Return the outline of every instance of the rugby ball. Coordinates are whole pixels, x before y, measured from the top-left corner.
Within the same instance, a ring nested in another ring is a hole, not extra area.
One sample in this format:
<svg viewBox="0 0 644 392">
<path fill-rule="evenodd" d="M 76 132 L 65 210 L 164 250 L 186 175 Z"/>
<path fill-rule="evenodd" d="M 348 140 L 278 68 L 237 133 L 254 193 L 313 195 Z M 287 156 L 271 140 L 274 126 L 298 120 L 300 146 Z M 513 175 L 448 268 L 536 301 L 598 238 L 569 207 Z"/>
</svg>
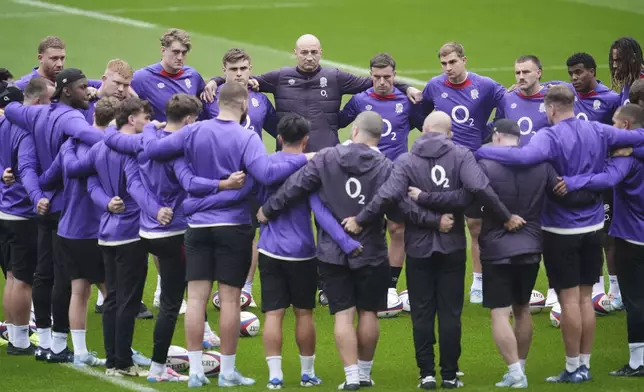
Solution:
<svg viewBox="0 0 644 392">
<path fill-rule="evenodd" d="M 177 346 L 169 346 L 168 353 L 166 361 L 166 365 L 173 370 L 180 373 L 186 373 L 189 369 L 189 362 L 188 351 L 184 348 Z"/>
<path fill-rule="evenodd" d="M 603 293 L 593 294 L 592 300 L 594 309 L 597 315 L 606 315 L 610 312 L 612 308 L 611 306 L 611 302 L 609 297 Z"/>
<path fill-rule="evenodd" d="M 398 295 L 395 291 L 387 292 L 387 309 L 377 312 L 377 316 L 380 318 L 389 318 L 397 316 L 403 309 L 403 303 Z"/>
<path fill-rule="evenodd" d="M 257 336 L 260 330 L 260 321 L 258 317 L 254 314 L 243 310 L 240 314 L 240 336 L 247 337 L 252 337 Z"/>
<path fill-rule="evenodd" d="M 408 312 L 410 312 L 410 304 L 408 290 L 403 290 L 403 291 L 399 293 L 399 297 L 403 305 L 403 311 Z"/>
<path fill-rule="evenodd" d="M 252 299 L 252 294 L 244 290 L 242 290 L 240 297 L 240 309 L 244 310 L 244 309 L 248 308 L 251 303 Z"/>
<path fill-rule="evenodd" d="M 246 291 L 242 291 L 240 297 L 240 309 L 244 310 L 245 309 L 249 306 L 252 300 L 252 298 L 251 294 Z M 219 297 L 218 291 L 214 291 L 216 292 L 213 295 L 212 302 L 214 306 L 219 311 L 221 307 L 221 303 Z"/>
<path fill-rule="evenodd" d="M 552 308 L 550 314 L 550 319 L 551 323 L 554 327 L 558 328 L 560 327 L 561 319 L 561 307 L 559 303 L 556 303 Z"/>
<path fill-rule="evenodd" d="M 543 294 L 536 290 L 532 290 L 530 301 L 529 306 L 530 304 L 530 312 L 534 314 L 535 313 L 539 313 L 545 305 L 546 298 Z"/>
<path fill-rule="evenodd" d="M 220 371 L 220 353 L 216 351 L 208 351 L 203 353 L 202 358 L 202 366 L 204 371 L 204 375 L 207 377 L 217 376 Z"/>
</svg>

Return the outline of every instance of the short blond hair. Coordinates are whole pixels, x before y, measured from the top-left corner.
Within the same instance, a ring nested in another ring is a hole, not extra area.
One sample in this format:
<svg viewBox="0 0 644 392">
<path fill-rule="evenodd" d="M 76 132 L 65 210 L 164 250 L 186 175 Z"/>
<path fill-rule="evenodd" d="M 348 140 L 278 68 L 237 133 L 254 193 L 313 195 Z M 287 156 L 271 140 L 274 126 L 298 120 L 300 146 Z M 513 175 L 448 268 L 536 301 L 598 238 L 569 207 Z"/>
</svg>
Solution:
<svg viewBox="0 0 644 392">
<path fill-rule="evenodd" d="M 38 54 L 43 54 L 46 50 L 51 48 L 56 49 L 65 49 L 65 44 L 63 40 L 56 36 L 48 36 L 41 40 L 38 46 Z"/>
<path fill-rule="evenodd" d="M 239 83 L 224 83 L 219 91 L 219 95 L 218 102 L 221 106 L 229 106 L 240 103 L 244 100 L 248 100 L 248 91 L 247 87 Z"/>
<path fill-rule="evenodd" d="M 114 97 L 102 97 L 95 105 L 95 113 L 94 111 L 95 122 L 97 126 L 106 127 L 115 118 L 115 114 L 120 104 L 119 100 Z"/>
<path fill-rule="evenodd" d="M 545 95 L 544 100 L 545 105 L 552 105 L 560 107 L 567 109 L 573 109 L 575 96 L 571 90 L 567 86 L 563 85 L 554 85 L 556 86 L 549 87 Z"/>
<path fill-rule="evenodd" d="M 167 48 L 171 46 L 173 42 L 177 41 L 186 46 L 188 51 L 192 50 L 191 49 L 191 42 L 189 34 L 185 31 L 180 29 L 171 28 L 160 38 L 161 46 Z"/>
<path fill-rule="evenodd" d="M 441 47 L 439 51 L 438 57 L 441 58 L 439 57 L 447 56 L 452 53 L 456 53 L 459 58 L 463 58 L 465 56 L 464 51 L 464 47 L 460 44 L 456 42 L 448 42 Z"/>
<path fill-rule="evenodd" d="M 134 71 L 130 65 L 126 61 L 119 59 L 112 59 L 107 63 L 106 70 L 106 74 L 108 71 L 116 73 L 125 79 L 132 79 Z"/>
</svg>

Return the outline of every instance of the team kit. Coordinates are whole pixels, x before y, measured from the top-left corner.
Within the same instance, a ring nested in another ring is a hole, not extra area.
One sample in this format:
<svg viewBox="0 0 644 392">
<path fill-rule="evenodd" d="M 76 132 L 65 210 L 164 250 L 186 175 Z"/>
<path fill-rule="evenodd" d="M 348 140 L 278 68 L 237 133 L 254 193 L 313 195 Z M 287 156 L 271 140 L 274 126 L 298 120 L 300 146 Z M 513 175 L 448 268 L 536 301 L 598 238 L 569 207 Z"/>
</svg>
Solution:
<svg viewBox="0 0 644 392">
<path fill-rule="evenodd" d="M 459 367 L 468 242 L 470 236 L 473 277 L 469 301 L 490 309 L 493 340 L 508 368 L 496 387 L 527 388 L 526 363 L 533 332 L 531 312 L 535 307 L 552 308 L 551 321 L 562 329 L 566 368 L 542 382 L 583 383 L 592 380 L 590 368 L 596 312 L 626 311 L 628 363 L 610 376 L 644 377 L 644 173 L 644 63 L 641 46 L 631 37 L 616 39 L 609 49 L 610 85 L 597 80 L 595 59 L 588 53 L 574 53 L 566 61 L 570 81 L 542 81 L 542 64 L 536 55 L 521 55 L 514 64 L 516 83 L 507 89 L 490 78 L 467 71 L 465 49 L 455 41 L 444 44 L 436 53 L 444 73 L 429 80 L 422 91 L 396 80 L 396 61 L 385 52 L 370 59 L 370 76 L 363 77 L 321 65 L 321 42 L 310 33 L 297 38 L 294 53 L 297 64 L 256 75 L 248 52 L 233 47 L 222 56 L 222 76 L 207 80 L 185 62 L 192 48 L 188 32 L 170 28 L 160 39 L 161 61 L 136 71 L 123 59 L 111 59 L 100 79 L 90 79 L 79 69 L 65 67 L 66 47 L 62 39 L 49 35 L 38 44 L 38 66 L 20 79 L 0 68 L 0 171 L 0 262 L 6 281 L 1 303 L 6 321 L 0 325 L 0 339 L 9 354 L 32 356 L 38 361 L 104 368 L 107 377 L 147 377 L 148 382 L 185 382 L 191 388 L 207 386 L 215 375 L 221 388 L 256 384 L 235 367 L 239 334 L 257 335 L 259 319 L 244 309 L 256 305 L 251 289 L 257 269 L 261 286 L 262 336 L 269 373 L 267 389 L 285 387 L 282 366 L 283 319 L 288 308 L 293 307 L 302 388 L 323 384 L 315 372 L 316 336 L 313 309 L 321 303 L 334 318 L 334 337 L 346 377 L 337 388 L 350 391 L 375 386 L 371 371 L 379 336 L 379 318 L 410 310 L 420 389 L 464 388 Z M 153 317 L 142 301 L 150 254 L 158 271 L 154 305 L 158 309 L 151 359 L 132 348 L 135 319 Z M 88 302 L 95 286 L 100 293 L 95 309 L 101 313 L 105 360 L 86 346 Z M 186 349 L 171 344 L 179 314 L 185 314 Z M 549 285 L 546 296 L 534 290 L 542 259 Z M 219 310 L 217 334 L 209 325 L 206 309 L 212 301 Z M 275 139 L 275 153 L 267 154 L 262 130 Z M 399 293 L 396 285 L 405 265 L 407 288 Z M 350 127 L 350 139 L 339 141 L 338 129 Z M 421 134 L 408 148 L 408 137 L 414 128 Z M 604 263 L 610 277 L 608 292 L 604 285 Z M 434 345 L 441 356 L 437 373 Z M 343 107 L 342 96 L 353 96 Z"/>
</svg>

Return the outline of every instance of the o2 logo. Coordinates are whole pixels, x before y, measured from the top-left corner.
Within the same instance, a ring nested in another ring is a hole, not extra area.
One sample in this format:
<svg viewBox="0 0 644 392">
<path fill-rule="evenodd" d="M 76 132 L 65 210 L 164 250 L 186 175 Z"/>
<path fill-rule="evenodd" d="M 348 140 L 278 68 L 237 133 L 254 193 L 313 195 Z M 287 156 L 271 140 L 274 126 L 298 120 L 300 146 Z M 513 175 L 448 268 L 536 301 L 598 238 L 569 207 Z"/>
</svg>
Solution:
<svg viewBox="0 0 644 392">
<path fill-rule="evenodd" d="M 438 186 L 442 186 L 444 188 L 449 188 L 449 180 L 447 177 L 445 169 L 441 166 L 439 165 L 435 165 L 431 170 L 431 178 L 434 183 Z"/>
<path fill-rule="evenodd" d="M 452 120 L 459 124 L 465 124 L 471 127 L 475 126 L 474 125 L 474 119 L 470 117 L 470 113 L 467 107 L 461 105 L 457 105 L 452 109 L 451 114 Z"/>
<path fill-rule="evenodd" d="M 255 126 L 251 125 L 251 119 L 249 115 L 247 115 L 244 123 L 243 126 L 246 129 L 248 129 L 252 131 L 255 131 L 254 127 Z"/>
<path fill-rule="evenodd" d="M 383 118 L 384 127 L 384 131 L 381 136 L 382 137 L 386 137 L 391 135 L 391 140 L 397 140 L 396 137 L 396 132 L 392 132 L 392 125 L 390 121 L 386 119 Z"/>
<path fill-rule="evenodd" d="M 518 126 L 519 126 L 521 135 L 525 136 L 531 134 L 535 134 L 537 133 L 532 131 L 533 127 L 533 122 L 531 118 L 526 116 L 525 116 L 516 121 Z M 525 124 L 523 123 L 527 123 L 527 128 L 528 129 L 524 130 L 522 124 Z"/>
<path fill-rule="evenodd" d="M 365 205 L 365 196 L 361 193 L 362 189 L 362 186 L 359 180 L 351 176 L 345 183 L 345 190 L 348 196 L 353 199 L 358 199 L 358 204 Z"/>
</svg>

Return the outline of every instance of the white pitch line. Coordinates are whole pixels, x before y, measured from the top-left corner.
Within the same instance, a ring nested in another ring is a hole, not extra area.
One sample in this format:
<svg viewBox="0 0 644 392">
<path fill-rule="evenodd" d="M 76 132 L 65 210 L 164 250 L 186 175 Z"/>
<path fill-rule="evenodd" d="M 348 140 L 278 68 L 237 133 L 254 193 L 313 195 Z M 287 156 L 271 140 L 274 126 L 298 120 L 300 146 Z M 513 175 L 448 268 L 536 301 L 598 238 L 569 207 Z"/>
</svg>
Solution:
<svg viewBox="0 0 644 392">
<path fill-rule="evenodd" d="M 168 7 L 146 8 L 128 8 L 106 9 L 95 10 L 94 12 L 107 14 L 107 15 L 131 13 L 166 13 L 211 11 L 216 12 L 252 10 L 265 10 L 291 8 L 306 8 L 312 5 L 309 3 L 274 3 L 272 4 L 260 4 L 256 5 L 248 4 L 233 4 L 213 6 L 184 6 L 180 7 L 174 6 Z M 40 12 L 19 12 L 5 13 L 0 15 L 0 19 L 26 19 L 43 18 L 53 16 L 68 14 L 66 11 L 44 11 Z M 19 4 L 32 5 L 34 4 L 21 3 Z"/>
<path fill-rule="evenodd" d="M 159 392 L 159 390 L 136 383 L 128 380 L 124 378 L 112 377 L 108 376 L 103 372 L 98 371 L 93 369 L 89 367 L 74 367 L 73 364 L 67 363 L 62 365 L 68 368 L 90 376 L 98 378 L 102 380 L 123 388 L 129 390 L 137 392 Z"/>
<path fill-rule="evenodd" d="M 142 28 L 153 28 L 158 26 L 147 22 L 132 19 L 109 15 L 104 13 L 89 11 L 71 7 L 37 1 L 27 0 L 13 0 L 14 3 L 46 9 L 50 11 L 57 11 L 68 14 L 77 15 L 100 20 Z"/>
<path fill-rule="evenodd" d="M 58 15 L 62 15 L 65 13 L 54 11 L 37 11 L 33 12 L 22 12 L 6 13 L 0 14 L 0 19 L 33 19 L 37 18 L 54 16 Z"/>
<path fill-rule="evenodd" d="M 413 75 L 435 74 L 439 74 L 443 71 L 440 69 L 437 68 L 433 69 L 422 69 L 402 70 L 398 71 L 402 74 Z M 503 72 L 514 71 L 514 67 L 508 67 L 490 67 L 472 68 L 468 68 L 469 71 L 476 72 Z M 547 66 L 543 67 L 543 70 L 566 70 L 569 68 L 566 66 Z M 608 65 L 603 64 L 596 66 L 599 68 L 608 68 Z"/>
<path fill-rule="evenodd" d="M 275 3 L 271 4 L 258 4 L 254 5 L 250 4 L 235 4 L 212 6 L 180 6 L 149 8 L 128 8 L 112 9 L 96 10 L 108 14 L 137 13 L 156 13 L 179 12 L 213 11 L 229 11 L 252 10 L 264 10 L 290 8 L 306 8 L 312 6 L 308 3 Z"/>
<path fill-rule="evenodd" d="M 149 29 L 155 28 L 162 29 L 168 29 L 165 27 L 134 19 L 115 16 L 95 11 L 91 11 L 34 0 L 11 0 L 15 3 L 53 11 L 96 19 L 118 24 Z M 260 45 L 237 41 L 221 37 L 198 33 L 189 32 L 191 36 L 198 37 L 218 42 L 231 47 L 243 47 L 248 50 L 256 50 L 271 53 L 292 59 L 294 58 L 292 53 Z M 351 65 L 322 59 L 321 64 L 328 66 L 344 69 L 357 74 L 368 75 L 370 70 Z M 403 82 L 423 86 L 428 81 L 405 77 L 396 78 Z"/>
</svg>

